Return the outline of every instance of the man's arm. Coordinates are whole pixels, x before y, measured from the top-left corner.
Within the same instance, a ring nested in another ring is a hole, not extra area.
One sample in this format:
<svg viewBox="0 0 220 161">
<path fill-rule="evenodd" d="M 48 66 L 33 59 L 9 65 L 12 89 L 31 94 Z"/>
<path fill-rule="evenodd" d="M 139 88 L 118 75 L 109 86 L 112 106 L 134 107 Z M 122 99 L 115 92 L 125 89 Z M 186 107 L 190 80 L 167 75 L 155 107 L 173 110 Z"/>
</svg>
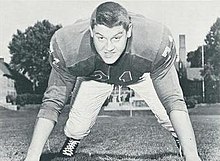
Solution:
<svg viewBox="0 0 220 161">
<path fill-rule="evenodd" d="M 55 124 L 55 121 L 53 121 L 48 119 L 42 118 L 38 118 L 40 119 L 37 119 L 34 130 L 31 142 L 27 153 L 27 157 L 26 157 L 25 161 L 39 161 L 40 159 L 41 154 L 43 150 L 43 148 L 49 136 L 52 131 Z"/>
<path fill-rule="evenodd" d="M 170 118 L 173 126 L 176 132 L 181 143 L 182 149 L 183 147 L 184 156 L 186 161 L 200 161 L 201 159 L 199 158 L 197 149 L 195 137 L 193 129 L 191 123 L 188 113 L 182 111 L 178 111 L 174 110 L 170 112 Z"/>
<path fill-rule="evenodd" d="M 191 123 L 182 92 L 178 79 L 176 71 L 174 66 L 162 77 L 160 77 L 153 79 L 153 83 L 155 87 L 157 93 L 162 103 L 166 109 L 168 114 L 170 117 L 171 122 L 177 134 L 183 149 L 184 155 L 186 159 L 186 161 L 200 161 L 198 154 L 197 149 L 194 132 Z"/>
<path fill-rule="evenodd" d="M 54 37 L 53 36 L 51 45 L 52 51 L 49 58 L 50 58 L 50 63 L 52 67 L 52 68 L 49 79 L 48 84 L 47 90 L 45 91 L 42 105 L 38 114 L 38 118 L 36 122 L 32 138 L 25 161 L 39 161 L 42 151 L 47 140 L 54 126 L 57 121 L 59 115 L 64 106 L 67 101 L 74 86 L 76 81 L 76 77 L 70 74 L 67 68 L 66 67 L 64 59 L 63 59 L 61 51 L 60 51 L 57 43 L 56 42 Z"/>
<path fill-rule="evenodd" d="M 175 44 L 171 34 L 165 26 L 163 36 L 157 55 L 154 61 L 154 65 L 151 72 L 151 76 L 155 89 L 160 100 L 164 106 L 170 118 L 172 124 L 177 134 L 181 144 L 186 161 L 200 161 L 198 154 L 197 149 L 194 132 L 191 123 L 186 105 L 184 99 L 181 87 L 180 86 L 178 76 L 174 64 L 176 56 Z"/>
<path fill-rule="evenodd" d="M 47 90 L 46 91 L 44 95 L 43 102 L 40 110 L 38 114 L 38 118 L 35 125 L 33 134 L 32 138 L 27 154 L 25 161 L 39 161 L 42 151 L 47 140 L 50 134 L 51 133 L 59 115 L 69 96 L 75 83 L 75 79 L 71 79 L 71 81 L 69 81 L 64 78 L 53 68 L 51 72 Z"/>
</svg>

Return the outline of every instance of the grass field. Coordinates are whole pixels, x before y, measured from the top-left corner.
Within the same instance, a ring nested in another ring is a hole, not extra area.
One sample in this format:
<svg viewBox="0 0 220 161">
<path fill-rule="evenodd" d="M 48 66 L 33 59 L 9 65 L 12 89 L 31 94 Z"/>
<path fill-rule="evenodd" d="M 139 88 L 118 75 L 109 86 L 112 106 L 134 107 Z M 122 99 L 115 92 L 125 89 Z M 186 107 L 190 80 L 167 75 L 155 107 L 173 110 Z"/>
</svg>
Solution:
<svg viewBox="0 0 220 161">
<path fill-rule="evenodd" d="M 110 116 L 112 117 L 100 116 L 97 120 L 97 122 L 93 128 L 90 135 L 82 141 L 78 149 L 76 157 L 67 161 L 77 161 L 182 161 L 182 159 L 177 155 L 178 151 L 172 138 L 169 133 L 160 126 L 149 112 L 148 114 L 131 117 L 125 116 Z M 29 110 L 11 111 L 0 108 L 0 161 L 22 161 L 26 153 L 31 137 L 37 111 L 33 109 Z M 190 115 L 197 139 L 199 154 L 204 161 L 220 161 L 220 106 L 202 106 L 194 109 L 190 109 Z M 63 127 L 67 118 L 68 110 L 65 110 L 61 115 L 58 123 L 49 139 L 51 152 L 46 145 L 42 157 L 42 161 L 58 161 L 67 160 L 67 159 L 56 157 L 57 153 L 61 147 L 65 139 L 63 131 Z"/>
</svg>

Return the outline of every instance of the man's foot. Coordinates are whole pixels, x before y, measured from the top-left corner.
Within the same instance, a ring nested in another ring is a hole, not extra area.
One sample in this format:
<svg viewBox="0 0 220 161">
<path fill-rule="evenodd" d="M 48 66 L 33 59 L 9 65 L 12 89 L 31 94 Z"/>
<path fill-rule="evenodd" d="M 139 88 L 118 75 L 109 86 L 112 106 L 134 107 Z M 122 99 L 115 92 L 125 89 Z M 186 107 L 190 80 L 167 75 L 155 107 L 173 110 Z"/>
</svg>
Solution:
<svg viewBox="0 0 220 161">
<path fill-rule="evenodd" d="M 67 138 L 60 152 L 60 155 L 63 157 L 73 157 L 75 155 L 76 149 L 78 146 L 80 142 L 81 141 L 76 139 L 70 138 L 67 137 Z"/>
<path fill-rule="evenodd" d="M 174 137 L 174 139 L 179 150 L 179 154 L 181 158 L 182 157 L 184 156 L 183 153 L 181 145 L 179 139 L 176 137 Z"/>
</svg>

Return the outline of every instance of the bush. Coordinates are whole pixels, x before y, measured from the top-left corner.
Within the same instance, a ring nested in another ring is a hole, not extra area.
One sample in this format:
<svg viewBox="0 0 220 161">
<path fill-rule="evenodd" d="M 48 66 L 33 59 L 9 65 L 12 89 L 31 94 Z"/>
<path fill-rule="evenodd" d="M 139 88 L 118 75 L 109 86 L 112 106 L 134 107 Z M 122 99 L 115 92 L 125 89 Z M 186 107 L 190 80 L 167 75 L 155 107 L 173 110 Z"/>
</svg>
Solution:
<svg viewBox="0 0 220 161">
<path fill-rule="evenodd" d="M 16 97 L 12 95 L 7 95 L 6 97 L 6 101 L 7 103 L 11 103 L 13 106 L 16 102 Z"/>
<path fill-rule="evenodd" d="M 193 96 L 185 97 L 185 101 L 187 106 L 187 108 L 194 108 L 196 104 L 203 102 L 202 101 L 202 97 L 197 95 L 196 95 Z"/>
<path fill-rule="evenodd" d="M 42 102 L 43 95 L 37 94 L 31 94 L 27 93 L 29 94 L 21 94 L 17 95 L 16 102 L 17 105 L 19 105 L 23 106 L 27 104 L 41 104 Z"/>
</svg>

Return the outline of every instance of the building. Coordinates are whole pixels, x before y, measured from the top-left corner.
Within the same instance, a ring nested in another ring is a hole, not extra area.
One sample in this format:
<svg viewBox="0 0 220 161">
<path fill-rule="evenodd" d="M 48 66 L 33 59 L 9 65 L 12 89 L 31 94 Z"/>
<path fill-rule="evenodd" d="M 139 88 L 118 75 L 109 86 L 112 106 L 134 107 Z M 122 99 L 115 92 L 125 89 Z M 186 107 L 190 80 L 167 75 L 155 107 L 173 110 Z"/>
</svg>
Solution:
<svg viewBox="0 0 220 161">
<path fill-rule="evenodd" d="M 194 96 L 199 97 L 197 98 L 201 100 L 199 102 L 203 100 L 204 102 L 204 81 L 202 76 L 201 75 L 202 70 L 203 72 L 203 67 L 197 68 L 191 68 L 189 62 L 187 62 L 187 58 L 186 45 L 185 36 L 186 35 L 182 34 L 180 35 L 179 36 L 179 59 L 177 67 L 178 72 L 182 71 L 181 75 L 179 75 L 180 81 L 183 91 L 185 97 L 190 97 Z"/>
<path fill-rule="evenodd" d="M 15 86 L 15 82 L 12 78 L 11 76 L 12 76 L 9 69 L 7 65 L 4 61 L 4 58 L 0 58 L 0 105 L 5 105 L 10 102 L 8 98 L 10 97 L 14 97 L 15 98 L 17 94 L 16 91 Z"/>
</svg>

